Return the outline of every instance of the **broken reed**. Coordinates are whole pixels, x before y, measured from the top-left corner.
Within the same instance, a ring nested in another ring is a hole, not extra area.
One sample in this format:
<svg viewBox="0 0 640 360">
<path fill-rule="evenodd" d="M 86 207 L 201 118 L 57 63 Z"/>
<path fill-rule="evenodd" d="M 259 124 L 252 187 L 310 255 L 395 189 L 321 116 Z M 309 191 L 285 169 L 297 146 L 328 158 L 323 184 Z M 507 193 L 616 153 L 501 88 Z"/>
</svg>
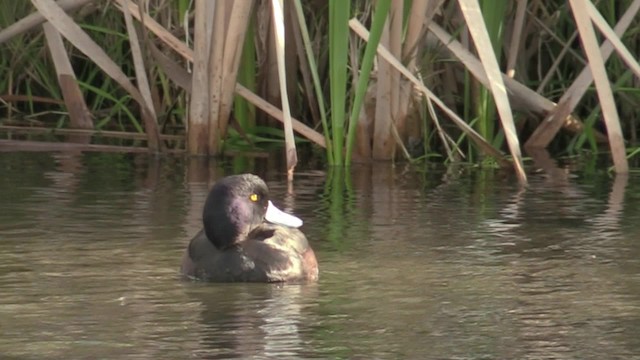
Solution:
<svg viewBox="0 0 640 360">
<path fill-rule="evenodd" d="M 441 109 L 432 110 L 423 97 L 416 95 L 411 86 L 379 57 L 376 62 L 374 82 L 364 81 L 371 61 L 367 43 L 351 38 L 351 49 L 343 42 L 353 34 L 343 24 L 353 13 L 363 22 L 370 23 L 372 36 L 377 32 L 378 18 L 384 17 L 386 29 L 381 41 L 413 72 L 420 75 L 426 85 L 449 103 L 455 113 L 468 115 L 462 119 L 474 125 L 482 138 L 501 149 L 504 136 L 491 100 L 478 80 L 465 82 L 464 67 L 453 57 L 448 44 L 424 41 L 429 23 L 434 22 L 465 44 L 471 52 L 477 51 L 464 28 L 453 26 L 463 20 L 455 2 L 429 1 L 433 8 L 421 9 L 427 2 L 396 2 L 387 10 L 381 10 L 390 2 L 354 2 L 351 11 L 340 2 L 298 2 L 300 8 L 290 12 L 303 13 L 305 26 L 288 26 L 287 30 L 308 28 L 308 40 L 296 42 L 293 33 L 286 39 L 295 49 L 287 68 L 293 92 L 289 94 L 296 116 L 312 128 L 323 129 L 328 163 L 349 163 L 354 155 L 361 158 L 417 157 L 438 155 L 446 159 L 460 159 L 459 154 L 480 160 L 478 146 L 465 147 L 469 136 L 449 124 Z M 516 80 L 539 93 L 540 98 L 557 101 L 587 61 L 577 36 L 574 16 L 569 3 L 563 1 L 537 2 L 501 2 L 483 1 L 483 13 L 494 51 L 503 69 L 514 69 Z M 0 48 L 0 97 L 24 96 L 23 101 L 4 101 L 1 105 L 6 118 L 58 127 L 67 127 L 55 72 L 50 62 L 42 31 L 32 29 L 13 38 Z M 86 56 L 68 45 L 74 69 L 96 129 L 143 131 L 137 103 Z M 135 77 L 127 32 L 122 14 L 113 4 L 96 2 L 93 9 L 82 8 L 73 18 L 129 77 Z M 147 53 L 146 69 L 162 133 L 182 132 L 188 117 L 189 97 Z M 574 112 L 577 119 L 584 120 L 583 130 L 562 133 L 550 146 L 555 153 L 573 153 L 585 148 L 596 149 L 603 127 L 598 115 L 600 102 L 593 86 Z M 271 81 L 268 44 L 263 33 L 249 30 L 238 78 L 246 87 L 273 101 L 264 90 Z M 618 106 L 626 140 L 636 141 L 638 92 L 627 66 L 614 55 L 606 64 L 607 75 L 620 99 Z M 226 143 L 244 143 L 242 131 L 255 141 L 282 139 L 280 123 L 267 122 L 251 104 L 235 101 L 234 115 L 243 131 L 230 130 Z M 193 10 L 187 1 L 151 3 L 153 17 L 170 33 L 193 40 Z M 516 127 L 521 141 L 526 140 L 547 110 L 544 105 L 533 111 L 514 109 Z M 29 2 L 1 2 L 0 27 L 4 29 L 34 10 Z M 638 1 L 628 0 L 597 5 L 610 24 L 615 24 L 624 12 Z M 269 24 L 269 11 L 260 11 L 266 2 L 258 2 L 250 24 Z M 622 38 L 631 53 L 637 53 L 637 23 Z M 503 23 L 503 19 L 518 17 L 518 4 L 528 4 L 523 20 Z M 186 70 L 190 65 L 163 46 L 161 50 Z M 416 140 L 422 145 L 417 152 L 401 151 Z M 316 64 L 298 60 L 310 53 Z M 375 118 L 357 117 L 360 113 L 375 114 Z M 147 34 L 155 45 L 162 44 Z M 415 33 L 420 42 L 412 43 Z M 522 34 L 515 42 L 513 34 Z M 359 104 L 364 104 L 361 112 L 357 112 Z M 290 16 L 285 21 L 300 20 Z"/>
</svg>

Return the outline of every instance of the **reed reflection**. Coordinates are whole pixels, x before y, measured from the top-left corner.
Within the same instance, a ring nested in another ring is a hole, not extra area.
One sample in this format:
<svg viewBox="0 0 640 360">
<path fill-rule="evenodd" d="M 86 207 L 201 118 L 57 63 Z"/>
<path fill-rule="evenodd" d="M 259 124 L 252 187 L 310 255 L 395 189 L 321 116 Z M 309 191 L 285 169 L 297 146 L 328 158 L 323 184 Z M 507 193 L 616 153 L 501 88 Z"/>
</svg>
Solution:
<svg viewBox="0 0 640 360">
<path fill-rule="evenodd" d="M 314 317 L 312 304 L 317 301 L 317 285 L 313 284 L 300 285 L 280 284 L 194 284 L 188 291 L 191 300 L 201 305 L 201 314 L 200 321 L 203 326 L 199 334 L 201 347 L 197 352 L 199 358 L 212 359 L 244 358 L 267 357 L 265 358 L 293 357 L 305 358 L 310 354 L 306 345 L 311 341 L 310 326 Z"/>
</svg>

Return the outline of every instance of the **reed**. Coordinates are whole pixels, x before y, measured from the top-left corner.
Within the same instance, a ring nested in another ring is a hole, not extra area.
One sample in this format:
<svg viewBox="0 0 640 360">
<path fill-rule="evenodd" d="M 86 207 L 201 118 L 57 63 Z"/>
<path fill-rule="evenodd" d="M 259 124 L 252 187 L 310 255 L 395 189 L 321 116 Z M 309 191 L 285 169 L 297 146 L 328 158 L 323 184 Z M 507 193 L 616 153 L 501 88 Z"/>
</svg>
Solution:
<svg viewBox="0 0 640 360">
<path fill-rule="evenodd" d="M 313 89 L 315 97 L 317 101 L 318 110 L 325 140 L 326 155 L 327 163 L 330 165 L 334 165 L 334 153 L 331 139 L 331 135 L 326 113 L 325 102 L 325 97 L 322 90 L 323 84 L 320 80 L 319 72 L 319 68 L 314 54 L 307 24 L 304 16 L 303 7 L 300 0 L 295 0 L 296 13 L 296 17 L 299 23 L 300 35 L 302 40 L 306 58 L 309 69 L 308 70 L 309 74 L 312 78 L 313 82 Z M 309 111 L 313 112 L 313 108 Z M 311 92 L 310 88 L 308 91 Z"/>
<path fill-rule="evenodd" d="M 502 57 L 503 47 L 503 37 L 504 21 L 506 18 L 508 5 L 512 1 L 502 0 L 482 0 L 481 5 L 482 13 L 488 36 L 490 40 L 495 57 L 500 62 Z M 486 87 L 481 87 L 477 101 L 477 120 L 476 127 L 479 133 L 489 142 L 497 146 L 495 142 L 496 107 L 490 92 Z"/>
<path fill-rule="evenodd" d="M 526 140 L 526 147 L 547 148 L 558 153 L 601 150 L 604 140 L 610 147 L 618 172 L 625 172 L 625 141 L 637 142 L 637 109 L 640 99 L 633 79 L 639 77 L 637 16 L 640 0 L 609 2 L 557 1 L 537 2 L 498 0 L 448 2 L 440 0 L 431 2 L 388 0 L 373 2 L 332 1 L 325 3 L 298 0 L 284 3 L 286 92 L 291 103 L 291 126 L 296 133 L 295 143 L 324 148 L 327 164 L 348 165 L 355 161 L 405 158 L 447 161 L 477 161 L 485 155 L 520 169 L 519 143 Z M 59 115 L 72 112 L 70 99 L 82 100 L 93 117 L 89 125 L 97 129 L 140 132 L 146 134 L 151 151 L 163 151 L 162 133 L 183 134 L 188 140 L 188 153 L 215 156 L 229 146 L 260 146 L 283 143 L 285 126 L 270 121 L 263 113 L 284 122 L 277 80 L 283 71 L 275 71 L 271 24 L 270 2 L 238 2 L 223 0 L 214 2 L 181 0 L 173 2 L 153 0 L 142 11 L 130 0 L 91 3 L 87 0 L 34 0 L 30 2 L 0 2 L 0 109 L 6 122 L 72 128 L 84 126 Z M 367 40 L 359 42 L 348 24 L 353 14 L 370 29 Z M 45 17 L 64 39 L 46 39 L 41 29 Z M 76 91 L 58 81 L 74 77 L 81 95 L 69 95 Z M 58 50 L 51 56 L 47 42 Z M 54 66 L 53 58 L 68 64 Z M 231 113 L 238 124 L 229 123 Z M 615 50 L 617 59 L 608 60 Z M 598 37 L 609 44 L 598 44 Z M 605 118 L 605 133 L 600 118 Z"/>
<path fill-rule="evenodd" d="M 240 67 L 238 73 L 238 82 L 248 89 L 255 92 L 257 87 L 256 78 L 257 78 L 256 65 L 256 52 L 254 44 L 254 40 L 256 35 L 255 30 L 255 26 L 253 22 L 249 22 L 247 33 L 244 42 Z M 245 99 L 240 96 L 236 95 L 234 99 L 234 115 L 242 129 L 249 133 L 253 133 L 256 125 L 256 111 L 255 106 Z"/>
<path fill-rule="evenodd" d="M 362 106 L 365 98 L 377 49 L 391 4 L 391 0 L 381 0 L 376 3 L 376 7 L 372 24 L 371 31 L 362 60 L 362 64 L 360 69 L 355 91 L 353 103 L 349 119 L 347 136 L 346 141 L 346 157 L 345 164 L 350 166 L 352 159 L 356 133 L 356 129 L 360 115 Z"/>
<path fill-rule="evenodd" d="M 347 62 L 349 31 L 348 21 L 350 14 L 350 1 L 329 0 L 329 61 L 331 110 L 331 128 L 333 152 L 333 160 L 329 162 L 337 166 L 343 165 L 343 157 L 344 129 L 347 94 Z"/>
</svg>

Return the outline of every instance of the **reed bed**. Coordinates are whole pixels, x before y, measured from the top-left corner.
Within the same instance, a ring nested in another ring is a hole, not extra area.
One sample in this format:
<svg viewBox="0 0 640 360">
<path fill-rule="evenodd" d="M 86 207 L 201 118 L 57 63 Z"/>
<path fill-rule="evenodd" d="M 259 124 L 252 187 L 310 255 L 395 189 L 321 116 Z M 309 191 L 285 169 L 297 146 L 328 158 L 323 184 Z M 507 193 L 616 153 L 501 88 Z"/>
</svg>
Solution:
<svg viewBox="0 0 640 360">
<path fill-rule="evenodd" d="M 16 127 L 42 129 L 79 129 L 90 134 L 138 133 L 151 152 L 184 151 L 191 155 L 214 156 L 234 148 L 253 149 L 267 143 L 285 143 L 290 173 L 297 163 L 296 145 L 321 148 L 328 165 L 348 166 L 355 161 L 427 161 L 468 162 L 513 168 L 522 183 L 526 183 L 523 154 L 545 149 L 555 156 L 609 152 L 615 172 L 628 172 L 628 158 L 637 154 L 640 66 L 637 61 L 640 0 L 606 1 L 473 0 L 377 1 L 235 1 L 227 0 L 161 1 L 30 0 L 0 2 L 0 105 L 2 134 L 16 134 Z M 183 142 L 166 136 L 182 136 Z"/>
</svg>

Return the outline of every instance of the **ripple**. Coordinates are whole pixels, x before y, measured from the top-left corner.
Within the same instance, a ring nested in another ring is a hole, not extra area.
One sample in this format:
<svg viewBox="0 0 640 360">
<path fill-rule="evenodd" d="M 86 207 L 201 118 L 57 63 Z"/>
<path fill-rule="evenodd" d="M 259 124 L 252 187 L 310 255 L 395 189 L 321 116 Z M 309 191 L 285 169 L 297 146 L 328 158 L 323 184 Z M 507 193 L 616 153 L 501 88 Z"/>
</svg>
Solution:
<svg viewBox="0 0 640 360">
<path fill-rule="evenodd" d="M 203 359 L 254 358 L 445 358 L 449 359 L 634 358 L 640 351 L 640 292 L 639 197 L 610 195 L 602 179 L 574 178 L 557 188 L 535 177 L 524 191 L 513 181 L 489 177 L 461 177 L 417 173 L 402 167 L 354 167 L 348 175 L 329 171 L 301 171 L 290 189 L 279 174 L 268 178 L 275 202 L 305 219 L 304 229 L 320 261 L 320 282 L 312 285 L 217 284 L 183 281 L 177 271 L 187 240 L 201 225 L 200 213 L 209 181 L 191 182 L 178 159 L 165 166 L 151 166 L 151 161 L 82 157 L 75 172 L 59 165 L 70 157 L 45 158 L 40 154 L 37 161 L 24 161 L 25 167 L 3 166 L 0 191 L 3 207 L 0 213 L 0 352 L 4 357 L 62 359 L 72 358 Z M 627 193 L 640 193 L 640 180 L 630 179 Z"/>
</svg>

